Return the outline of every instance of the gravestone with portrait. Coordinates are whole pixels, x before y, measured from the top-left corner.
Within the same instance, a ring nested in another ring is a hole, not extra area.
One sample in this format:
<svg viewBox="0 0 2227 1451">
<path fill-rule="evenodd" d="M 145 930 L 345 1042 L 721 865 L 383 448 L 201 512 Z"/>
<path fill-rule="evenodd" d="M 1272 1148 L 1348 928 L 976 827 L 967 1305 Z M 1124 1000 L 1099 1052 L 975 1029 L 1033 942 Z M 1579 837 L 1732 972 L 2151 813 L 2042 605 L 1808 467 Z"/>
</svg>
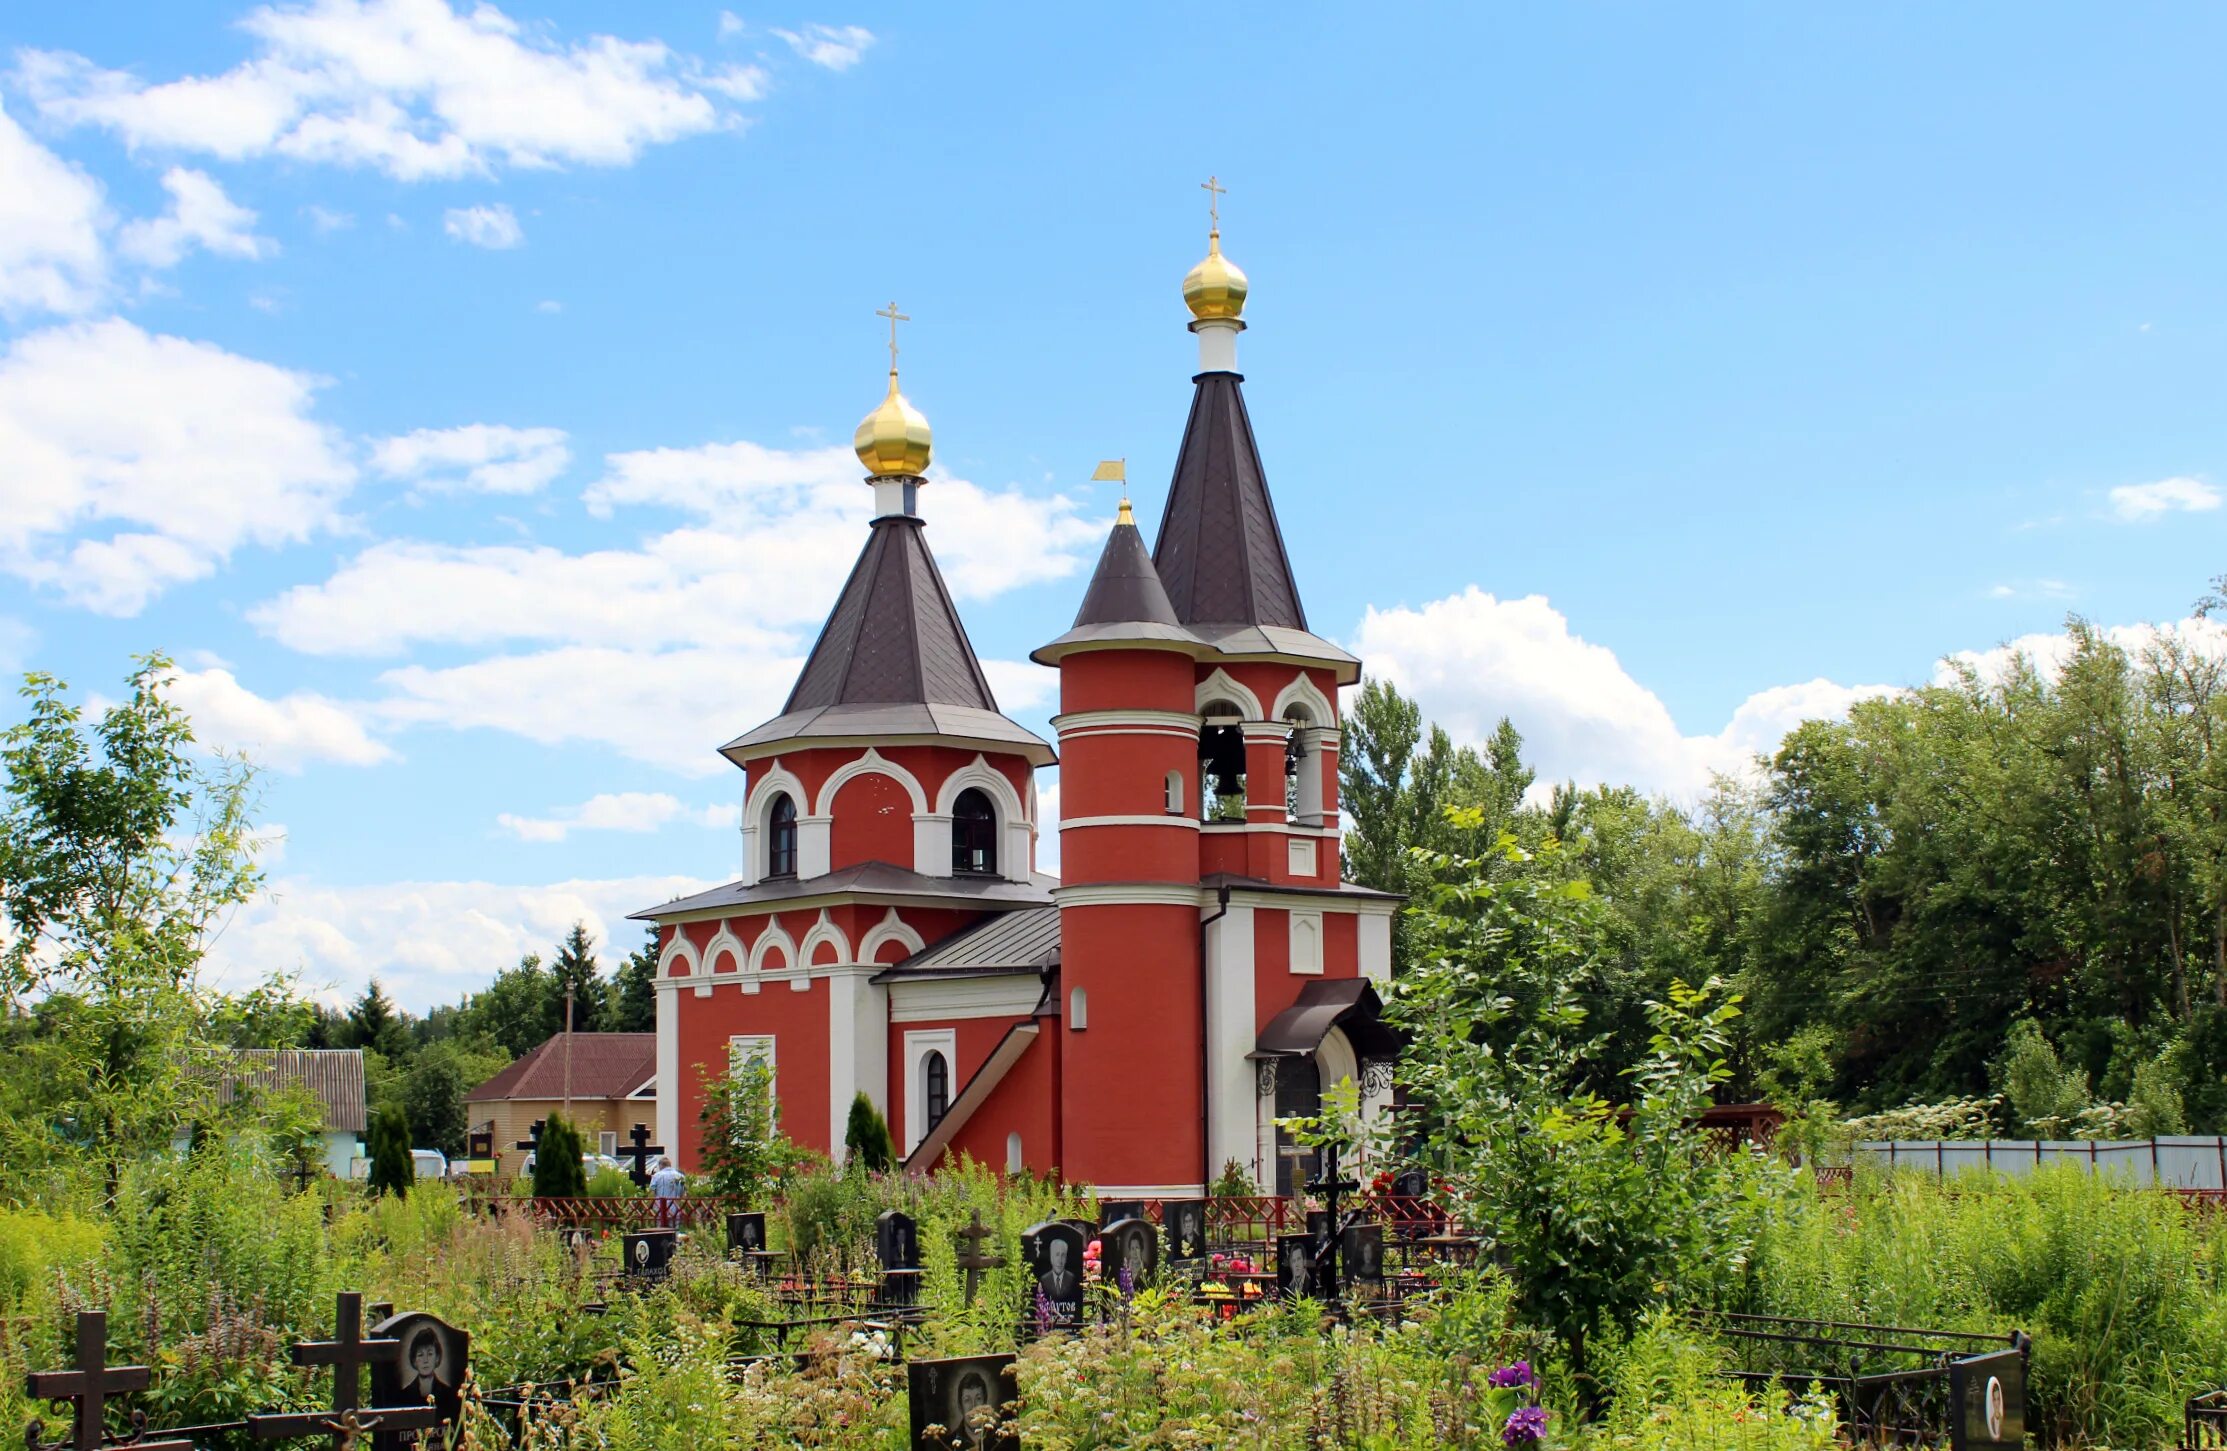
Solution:
<svg viewBox="0 0 2227 1451">
<path fill-rule="evenodd" d="M 1118 1201 L 1100 1201 L 1099 1210 L 1103 1222 L 1109 1225 L 1125 1219 L 1145 1217 L 1145 1203 L 1141 1200 L 1122 1200 Z"/>
<path fill-rule="evenodd" d="M 1312 1234 L 1283 1235 L 1277 1238 L 1277 1289 L 1286 1299 L 1311 1298 L 1328 1301 L 1337 1297 L 1337 1278 L 1334 1257 L 1318 1252 L 1318 1242 Z"/>
<path fill-rule="evenodd" d="M 1339 1236 L 1339 1264 L 1349 1282 L 1355 1284 L 1379 1284 L 1383 1278 L 1383 1232 L 1381 1226 L 1373 1223 L 1348 1224 Z"/>
<path fill-rule="evenodd" d="M 735 1211 L 726 1215 L 727 1247 L 730 1254 L 749 1255 L 761 1253 L 767 1248 L 766 1216 L 761 1211 Z"/>
<path fill-rule="evenodd" d="M 1084 1300 L 1083 1254 L 1090 1235 L 1071 1220 L 1044 1221 L 1023 1232 L 1020 1252 L 1028 1271 L 1029 1305 L 1023 1318 L 1032 1322 L 1038 1317 L 1038 1296 L 1049 1309 L 1049 1322 L 1055 1326 L 1074 1326 L 1081 1323 Z"/>
<path fill-rule="evenodd" d="M 1172 1200 L 1162 1202 L 1162 1224 L 1165 1231 L 1167 1259 L 1172 1263 L 1189 1263 L 1207 1258 L 1206 1221 L 1206 1203 L 1202 1200 Z"/>
<path fill-rule="evenodd" d="M 2022 1349 L 2008 1349 L 1954 1360 L 1949 1369 L 1951 1409 L 1950 1442 L 1953 1451 L 2018 1451 L 2025 1443 L 2027 1353 Z"/>
<path fill-rule="evenodd" d="M 624 1271 L 630 1277 L 645 1279 L 660 1279 L 664 1277 L 677 1246 L 678 1233 L 670 1228 L 629 1232 L 623 1237 L 622 1248 Z"/>
<path fill-rule="evenodd" d="M 1411 1165 L 1401 1170 L 1393 1177 L 1391 1191 L 1394 1196 L 1406 1199 L 1424 1199 L 1430 1195 L 1430 1180 L 1428 1172 L 1421 1167 Z"/>
<path fill-rule="evenodd" d="M 1015 1356 L 1008 1353 L 937 1360 L 913 1360 L 907 1366 L 912 1451 L 1019 1451 Z"/>
<path fill-rule="evenodd" d="M 1158 1227 L 1142 1217 L 1132 1217 L 1109 1223 L 1100 1235 L 1102 1276 L 1107 1283 L 1118 1285 L 1123 1271 L 1129 1272 L 1129 1289 L 1141 1288 L 1152 1282 L 1158 1271 L 1160 1240 Z"/>
<path fill-rule="evenodd" d="M 880 1295 L 883 1303 L 899 1305 L 912 1304 L 916 1298 L 922 1269 L 916 1220 L 902 1211 L 889 1209 L 877 1217 L 875 1227 L 875 1248 L 882 1275 Z"/>
<path fill-rule="evenodd" d="M 370 1363 L 370 1391 L 374 1408 L 433 1406 L 450 1434 L 460 1424 L 463 1393 L 469 1364 L 469 1334 L 426 1312 L 408 1312 L 386 1318 L 371 1327 L 372 1337 L 398 1342 L 400 1352 L 393 1358 Z M 448 1436 L 438 1431 L 376 1430 L 372 1439 L 375 1451 L 399 1451 L 406 1447 L 447 1445 Z"/>
</svg>

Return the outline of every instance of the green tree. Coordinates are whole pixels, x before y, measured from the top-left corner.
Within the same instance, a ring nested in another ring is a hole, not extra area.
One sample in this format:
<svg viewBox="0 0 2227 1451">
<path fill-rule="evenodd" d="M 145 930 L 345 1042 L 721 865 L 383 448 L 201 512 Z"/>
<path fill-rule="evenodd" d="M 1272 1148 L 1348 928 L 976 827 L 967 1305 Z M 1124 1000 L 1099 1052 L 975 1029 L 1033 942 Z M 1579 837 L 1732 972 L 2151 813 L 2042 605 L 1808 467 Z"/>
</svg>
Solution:
<svg viewBox="0 0 2227 1451">
<path fill-rule="evenodd" d="M 373 977 L 349 1011 L 346 1030 L 347 1046 L 379 1052 L 391 1060 L 403 1056 L 407 1051 L 406 1031 L 396 1010 L 377 978 Z"/>
<path fill-rule="evenodd" d="M 779 1110 L 770 1067 L 760 1059 L 752 1058 L 733 1064 L 729 1073 L 714 1075 L 705 1066 L 698 1069 L 702 1090 L 699 1160 L 700 1170 L 712 1193 L 751 1202 L 771 1197 L 782 1177 L 802 1159 L 802 1150 L 779 1130 Z"/>
<path fill-rule="evenodd" d="M 400 1104 L 390 1104 L 373 1115 L 367 1136 L 370 1160 L 369 1187 L 373 1194 L 392 1194 L 405 1198 L 414 1182 L 415 1170 L 407 1122 Z"/>
<path fill-rule="evenodd" d="M 856 1095 L 850 1108 L 845 1135 L 846 1163 L 873 1172 L 888 1172 L 893 1166 L 895 1158 L 892 1136 L 883 1116 L 866 1093 L 862 1091 Z"/>
<path fill-rule="evenodd" d="M 561 1026 L 561 992 L 552 1001 L 550 976 L 537 954 L 526 954 L 515 967 L 500 972 L 484 990 L 470 996 L 453 1016 L 456 1033 L 488 1042 L 515 1060 L 550 1038 Z"/>
<path fill-rule="evenodd" d="M 468 1128 L 465 1094 L 501 1070 L 509 1062 L 503 1055 L 450 1037 L 419 1050 L 399 1077 L 396 1094 L 405 1114 L 412 1140 L 417 1146 L 436 1148 L 453 1157 L 465 1151 Z"/>
<path fill-rule="evenodd" d="M 646 941 L 625 959 L 616 974 L 611 995 L 613 1032 L 654 1032 L 656 1025 L 656 981 L 659 956 L 658 931 L 653 925 L 648 931 Z"/>
<path fill-rule="evenodd" d="M 8 930 L 0 964 L 0 1182 L 68 1172 L 69 1160 L 83 1158 L 112 1189 L 122 1164 L 167 1143 L 182 1126 L 205 1117 L 218 1071 L 219 1027 L 197 971 L 210 934 L 258 885 L 253 828 L 254 772 L 243 759 L 197 753 L 189 720 L 166 694 L 172 667 L 158 654 L 140 659 L 124 699 L 88 722 L 53 675 L 25 676 L 26 719 L 0 733 L 5 782 L 0 810 L 0 903 Z"/>
<path fill-rule="evenodd" d="M 532 1182 L 534 1196 L 545 1198 L 575 1198 L 585 1195 L 586 1179 L 581 1134 L 561 1113 L 552 1112 L 545 1122 L 535 1155 Z"/>
<path fill-rule="evenodd" d="M 569 992 L 571 999 L 570 1030 L 580 1032 L 604 1031 L 606 985 L 593 950 L 594 944 L 583 923 L 576 922 L 560 945 L 549 974 L 549 990 L 552 996 L 551 1019 L 561 1031 L 566 1023 L 566 1000 Z"/>
</svg>

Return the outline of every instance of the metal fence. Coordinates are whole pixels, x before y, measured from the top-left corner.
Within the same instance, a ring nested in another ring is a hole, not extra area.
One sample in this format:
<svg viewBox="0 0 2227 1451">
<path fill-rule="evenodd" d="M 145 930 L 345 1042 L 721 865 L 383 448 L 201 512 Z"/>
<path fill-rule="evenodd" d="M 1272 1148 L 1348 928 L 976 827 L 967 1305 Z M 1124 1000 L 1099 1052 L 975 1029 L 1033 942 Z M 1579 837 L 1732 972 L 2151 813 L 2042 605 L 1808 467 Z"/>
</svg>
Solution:
<svg viewBox="0 0 2227 1451">
<path fill-rule="evenodd" d="M 2120 1175 L 2139 1185 L 2212 1195 L 2227 1193 L 2227 1137 L 2174 1136 L 2132 1141 L 1963 1140 L 1861 1141 L 1853 1145 L 1857 1160 L 1891 1167 L 1930 1171 L 1946 1177 L 1977 1168 L 2019 1176 L 2045 1164 L 2070 1163 L 2093 1172 Z"/>
</svg>

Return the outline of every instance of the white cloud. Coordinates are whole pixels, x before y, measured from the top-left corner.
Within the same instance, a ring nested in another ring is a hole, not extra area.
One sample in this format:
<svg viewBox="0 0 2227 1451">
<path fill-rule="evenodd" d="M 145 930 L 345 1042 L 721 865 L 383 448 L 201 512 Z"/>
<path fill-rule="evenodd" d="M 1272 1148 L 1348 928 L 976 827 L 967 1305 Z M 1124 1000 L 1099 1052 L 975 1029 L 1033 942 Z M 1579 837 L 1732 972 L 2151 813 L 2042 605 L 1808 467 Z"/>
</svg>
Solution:
<svg viewBox="0 0 2227 1451">
<path fill-rule="evenodd" d="M 746 30 L 745 22 L 735 12 L 722 10 L 718 18 L 717 27 L 718 37 L 722 40 L 728 40 L 740 37 Z"/>
<path fill-rule="evenodd" d="M 271 154 L 308 162 L 373 167 L 403 181 L 491 174 L 500 166 L 629 165 L 645 148 L 730 126 L 736 119 L 713 98 L 756 94 L 752 67 L 711 68 L 660 43 L 595 36 L 567 43 L 547 39 L 485 2 L 460 12 L 444 0 L 314 0 L 257 9 L 241 25 L 256 43 L 252 56 L 226 72 L 153 84 L 68 52 L 21 51 L 16 80 L 49 120 L 112 129 L 132 148 L 201 152 L 233 161 Z"/>
<path fill-rule="evenodd" d="M 242 986 L 277 972 L 298 972 L 306 985 L 338 1003 L 353 997 L 376 975 L 400 1005 L 418 1012 L 476 990 L 527 952 L 549 953 L 576 920 L 586 924 L 607 966 L 642 944 L 644 925 L 625 920 L 627 914 L 714 885 L 688 876 L 646 876 L 519 886 L 467 881 L 435 881 L 333 886 L 298 877 L 278 879 L 238 913 L 217 939 L 206 961 L 210 979 L 219 985 Z"/>
<path fill-rule="evenodd" d="M 476 205 L 468 208 L 451 208 L 444 215 L 444 229 L 451 238 L 482 248 L 496 250 L 515 248 L 523 243 L 523 232 L 511 208 L 506 203 L 489 206 Z"/>
<path fill-rule="evenodd" d="M 353 227 L 357 218 L 351 213 L 314 204 L 303 209 L 315 231 L 322 235 L 326 235 Z"/>
<path fill-rule="evenodd" d="M 817 66 L 840 72 L 856 64 L 876 38 L 868 29 L 854 25 L 834 26 L 815 23 L 804 26 L 801 32 L 777 29 L 772 33 L 788 43 L 797 55 Z"/>
<path fill-rule="evenodd" d="M 361 766 L 395 760 L 395 752 L 369 734 L 358 710 L 313 692 L 297 691 L 277 699 L 264 698 L 241 685 L 230 670 L 214 667 L 200 671 L 180 670 L 171 678 L 170 695 L 192 720 L 197 741 L 203 745 L 242 752 L 258 765 L 296 774 L 308 763 L 322 761 Z"/>
<path fill-rule="evenodd" d="M 2006 676 L 2014 660 L 2022 658 L 2049 677 L 2059 674 L 2072 655 L 2072 638 L 2065 632 L 2040 632 L 2021 636 L 1989 649 L 1957 651 L 1942 659 L 1933 676 L 1935 683 L 1953 683 L 1961 669 L 1970 669 L 1985 682 L 2000 683 Z M 2194 617 L 2162 625 L 2142 624 L 2103 627 L 2102 636 L 2137 660 L 2153 646 L 2170 639 L 2212 658 L 2227 658 L 2227 624 L 2217 619 Z"/>
<path fill-rule="evenodd" d="M 699 825 L 724 825 L 737 808 L 714 807 L 691 813 L 677 797 L 667 793 L 626 792 L 599 794 L 578 805 L 559 809 L 544 817 L 527 817 L 505 812 L 498 816 L 498 825 L 511 836 L 527 842 L 562 842 L 574 831 L 653 832 L 674 821 L 683 819 Z"/>
<path fill-rule="evenodd" d="M 547 314 L 560 314 L 563 310 L 563 302 L 552 299 L 545 299 L 535 303 L 535 310 L 540 313 Z"/>
<path fill-rule="evenodd" d="M 100 613 L 131 616 L 170 586 L 206 576 L 241 543 L 274 545 L 301 540 L 330 525 L 355 476 L 333 431 L 309 417 L 316 379 L 202 343 L 147 333 L 128 321 L 113 319 L 58 327 L 18 337 L 0 359 L 0 567 Z M 116 526 L 110 537 L 65 539 L 101 525 Z"/>
<path fill-rule="evenodd" d="M 2220 508 L 2223 496 L 2212 486 L 2191 477 L 2178 476 L 2148 483 L 2113 487 L 2108 495 L 2114 514 L 2124 522 L 2150 522 L 2172 511 L 2206 512 Z"/>
<path fill-rule="evenodd" d="M 1503 601 L 1473 586 L 1459 594 L 1415 608 L 1369 609 L 1352 644 L 1371 674 L 1386 678 L 1420 701 L 1424 714 L 1462 742 L 1482 742 L 1505 715 L 1522 732 L 1541 783 L 1628 784 L 1689 799 L 1706 789 L 1711 772 L 1741 773 L 1802 719 L 1842 714 L 1854 700 L 1890 691 L 1886 686 L 1845 687 L 1823 679 L 1758 692 L 1740 705 L 1721 732 L 1691 737 L 1680 730 L 1662 701 L 1628 674 L 1611 650 L 1572 634 L 1567 621 L 1542 595 Z"/>
<path fill-rule="evenodd" d="M 252 260 L 274 256 L 279 248 L 273 240 L 253 234 L 257 213 L 233 202 L 214 179 L 201 171 L 175 166 L 165 173 L 161 183 L 170 197 L 169 210 L 160 217 L 135 221 L 123 227 L 116 238 L 119 253 L 150 268 L 174 267 L 195 246 L 221 256 Z"/>
<path fill-rule="evenodd" d="M 472 490 L 493 494 L 525 494 L 537 491 L 561 474 L 571 460 L 564 430 L 553 428 L 517 428 L 498 425 L 475 424 L 446 429 L 424 429 L 374 442 L 371 452 L 372 467 L 387 477 L 408 481 L 455 482 L 456 471 L 461 470 L 461 483 Z"/>
<path fill-rule="evenodd" d="M 108 218 L 99 183 L 39 144 L 0 108 L 0 313 L 15 314 L 36 310 L 63 314 L 81 312 L 95 305 L 107 290 L 107 268 L 101 236 Z"/>
</svg>

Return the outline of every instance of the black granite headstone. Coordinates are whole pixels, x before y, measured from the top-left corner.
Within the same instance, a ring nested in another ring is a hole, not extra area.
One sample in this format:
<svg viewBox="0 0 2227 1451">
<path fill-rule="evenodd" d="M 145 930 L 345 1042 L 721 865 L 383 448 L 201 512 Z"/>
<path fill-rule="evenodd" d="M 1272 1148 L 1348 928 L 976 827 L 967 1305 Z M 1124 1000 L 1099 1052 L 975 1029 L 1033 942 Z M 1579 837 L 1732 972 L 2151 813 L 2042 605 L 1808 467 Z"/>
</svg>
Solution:
<svg viewBox="0 0 2227 1451">
<path fill-rule="evenodd" d="M 1084 1298 L 1083 1252 L 1090 1236 L 1071 1221 L 1045 1221 L 1025 1230 L 1021 1239 L 1021 1255 L 1027 1266 L 1031 1290 L 1026 1319 L 1035 1320 L 1037 1295 L 1050 1305 L 1050 1322 L 1056 1326 L 1072 1326 L 1081 1323 Z"/>
<path fill-rule="evenodd" d="M 1131 1277 L 1130 1289 L 1142 1288 L 1153 1281 L 1158 1271 L 1160 1240 L 1158 1228 L 1145 1218 L 1133 1217 L 1110 1223 L 1101 1233 L 1101 1273 L 1105 1283 L 1118 1284 L 1121 1271 L 1126 1267 Z"/>
<path fill-rule="evenodd" d="M 632 1277 L 662 1278 L 677 1246 L 677 1231 L 666 1229 L 631 1232 L 624 1236 L 622 1246 L 625 1272 Z"/>
<path fill-rule="evenodd" d="M 907 1366 L 912 1451 L 1019 1451 L 1015 1357 L 1009 1353 L 936 1360 L 913 1360 Z"/>
<path fill-rule="evenodd" d="M 1277 1285 L 1279 1293 L 1288 1298 L 1306 1297 L 1324 1300 L 1336 1299 L 1336 1266 L 1329 1257 L 1317 1255 L 1315 1239 L 1309 1235 L 1284 1235 L 1277 1239 Z"/>
<path fill-rule="evenodd" d="M 1172 1264 L 1200 1260 L 1207 1257 L 1206 1221 L 1206 1203 L 1202 1200 L 1169 1200 L 1162 1204 L 1162 1226 L 1165 1233 L 1167 1257 Z"/>
<path fill-rule="evenodd" d="M 460 1424 L 462 1390 L 469 1364 L 469 1334 L 430 1314 L 411 1311 L 384 1319 L 372 1327 L 371 1335 L 400 1342 L 400 1356 L 395 1360 L 374 1362 L 370 1369 L 370 1392 L 374 1409 L 432 1405 L 451 1433 Z M 406 1447 L 447 1445 L 448 1435 L 414 1430 L 374 1431 L 374 1451 L 399 1451 Z"/>
<path fill-rule="evenodd" d="M 1954 1451 L 2016 1451 L 2024 1445 L 2026 1426 L 2026 1356 L 2017 1349 L 2006 1350 L 1954 1360 L 1950 1366 L 1951 1410 L 1951 1445 Z"/>
<path fill-rule="evenodd" d="M 727 1248 L 730 1253 L 752 1254 L 764 1251 L 768 1247 L 764 1212 L 752 1211 L 736 1211 L 726 1215 Z"/>
<path fill-rule="evenodd" d="M 1373 1224 L 1351 1224 L 1342 1231 L 1339 1242 L 1339 1263 L 1349 1281 L 1353 1283 L 1381 1283 L 1383 1276 L 1383 1241 L 1382 1226 Z"/>
</svg>

